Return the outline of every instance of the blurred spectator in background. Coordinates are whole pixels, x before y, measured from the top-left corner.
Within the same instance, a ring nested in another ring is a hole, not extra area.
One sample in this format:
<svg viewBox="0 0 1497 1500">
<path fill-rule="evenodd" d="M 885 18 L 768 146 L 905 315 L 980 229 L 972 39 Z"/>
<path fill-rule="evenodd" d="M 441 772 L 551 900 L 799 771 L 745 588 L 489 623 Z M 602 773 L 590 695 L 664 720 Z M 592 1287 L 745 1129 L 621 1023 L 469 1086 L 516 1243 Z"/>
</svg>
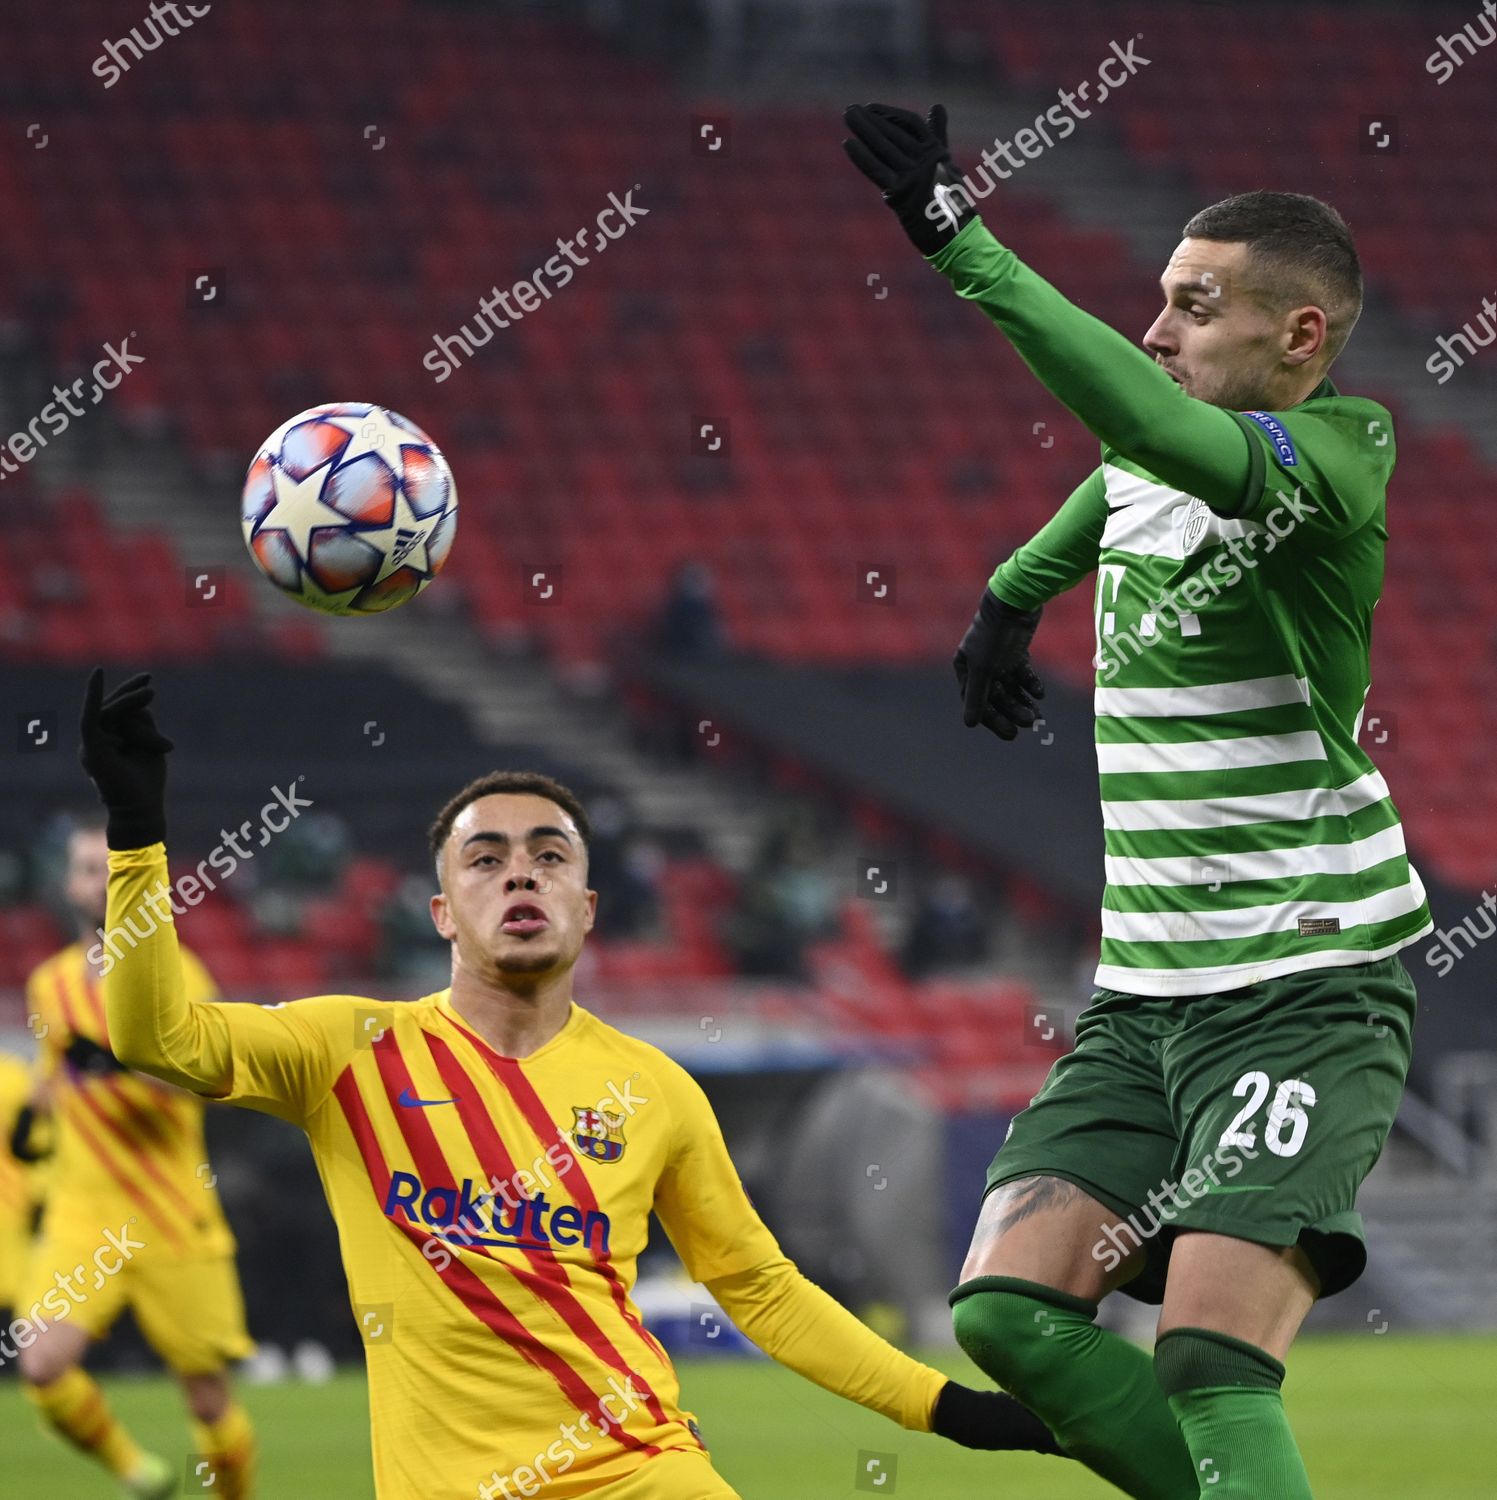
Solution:
<svg viewBox="0 0 1497 1500">
<path fill-rule="evenodd" d="M 334 813 L 315 812 L 300 817 L 242 868 L 247 878 L 240 883 L 240 894 L 246 898 L 258 927 L 265 933 L 281 937 L 299 937 L 306 929 L 309 896 L 327 896 L 338 890 L 352 851 L 352 835 L 345 821 Z"/>
<path fill-rule="evenodd" d="M 17 851 L 0 849 L 0 909 L 17 904 L 24 899 L 25 889 L 26 863 L 22 855 Z"/>
<path fill-rule="evenodd" d="M 588 804 L 592 830 L 589 851 L 589 886 L 600 893 L 594 931 L 603 938 L 634 938 L 648 935 L 656 924 L 659 910 L 658 884 L 665 861 L 664 851 L 634 828 L 627 804 L 617 796 L 601 793 Z"/>
<path fill-rule="evenodd" d="M 969 882 L 959 875 L 947 873 L 924 888 L 905 934 L 899 960 L 906 974 L 913 979 L 981 962 L 989 952 L 989 934 L 986 916 L 976 902 Z"/>
<path fill-rule="evenodd" d="M 429 993 L 448 986 L 451 976 L 451 945 L 442 939 L 432 920 L 429 904 L 435 887 L 430 873 L 409 876 L 402 880 L 380 918 L 382 937 L 378 966 L 378 975 L 413 986 L 417 993 Z"/>
<path fill-rule="evenodd" d="M 724 641 L 717 603 L 715 578 L 707 564 L 689 560 L 677 570 L 658 616 L 655 631 L 656 644 L 661 653 L 679 657 L 713 656 L 723 651 Z"/>
<path fill-rule="evenodd" d="M 805 951 L 809 944 L 834 934 L 839 926 L 837 889 L 826 869 L 826 852 L 812 822 L 802 809 L 790 809 L 768 826 L 752 867 L 741 886 L 738 905 L 725 922 L 722 937 L 740 973 L 748 976 L 811 979 Z"/>
<path fill-rule="evenodd" d="M 261 876 L 267 885 L 291 888 L 299 892 L 325 893 L 337 887 L 352 851 L 352 837 L 348 825 L 340 816 L 327 812 L 313 812 L 299 817 L 269 843 L 259 859 Z"/>
</svg>

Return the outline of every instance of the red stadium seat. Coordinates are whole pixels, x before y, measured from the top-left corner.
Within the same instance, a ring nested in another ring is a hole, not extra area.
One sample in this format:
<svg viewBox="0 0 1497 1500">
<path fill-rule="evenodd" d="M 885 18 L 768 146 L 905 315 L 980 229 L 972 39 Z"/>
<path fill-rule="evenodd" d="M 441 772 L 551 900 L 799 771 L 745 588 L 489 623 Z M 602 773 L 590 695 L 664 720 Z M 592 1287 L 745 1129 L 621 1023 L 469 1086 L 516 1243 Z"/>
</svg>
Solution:
<svg viewBox="0 0 1497 1500">
<path fill-rule="evenodd" d="M 316 37 L 334 44 L 355 11 L 264 0 L 216 20 L 243 63 L 226 73 L 209 47 L 165 48 L 139 80 L 173 105 L 113 111 L 108 131 L 73 97 L 27 91 L 71 74 L 105 14 L 14 0 L 13 102 L 0 111 L 16 138 L 45 117 L 54 148 L 0 161 L 0 298 L 45 270 L 71 291 L 57 324 L 58 363 L 86 369 L 102 329 L 169 329 L 116 406 L 158 408 L 195 453 L 235 453 L 289 415 L 278 389 L 376 397 L 427 421 L 453 461 L 464 509 L 450 576 L 486 638 L 531 630 L 558 658 L 603 661 L 620 626 L 647 624 L 680 559 L 700 556 L 718 572 L 726 630 L 736 643 L 792 661 L 938 660 L 963 626 L 974 579 L 1046 517 L 1096 453 L 989 330 L 940 293 L 836 155 L 802 161 L 807 111 L 755 107 L 734 140 L 734 172 L 681 155 L 682 99 L 662 69 L 609 54 L 571 23 L 530 16 L 506 19 L 508 82 L 496 91 L 483 63 L 491 43 L 481 8 L 424 13 L 398 54 L 374 50 L 361 68 L 326 68 Z M 1381 15 L 1374 31 L 1348 10 L 1295 8 L 1296 69 L 1281 68 L 1231 9 L 1144 4 L 1128 11 L 1152 62 L 1078 128 L 1112 137 L 1148 171 L 1166 160 L 1204 203 L 1271 175 L 1334 199 L 1357 232 L 1370 283 L 1407 315 L 1448 332 L 1480 314 L 1497 217 L 1484 174 L 1497 146 L 1497 120 L 1477 86 L 1428 109 L 1428 23 L 1414 7 Z M 1404 426 L 1390 522 L 1395 542 L 1378 623 L 1378 693 L 1403 719 L 1410 761 L 1434 773 L 1456 753 L 1419 711 L 1424 675 L 1382 668 L 1401 657 L 1396 635 L 1459 596 L 1466 629 L 1427 667 L 1444 690 L 1493 701 L 1497 602 L 1481 571 L 1497 540 L 1489 506 L 1436 502 L 1489 492 L 1495 478 L 1463 437 Z M 0 632 L 0 655 L 34 650 L 53 660 L 194 655 L 250 621 L 242 590 L 213 619 L 185 613 L 180 559 L 167 538 L 133 541 L 74 495 L 56 508 L 58 539 L 37 554 L 109 558 L 161 603 L 146 620 L 99 570 L 78 568 L 84 597 Z M 1004 236 L 1061 288 L 1135 338 L 1147 326 L 1155 267 L 1138 264 L 1120 230 L 1076 224 L 1047 200 L 1043 178 L 1005 186 Z M 671 195 L 667 213 L 591 256 L 566 288 L 484 344 L 440 387 L 420 365 L 432 337 L 472 323 L 480 296 L 533 270 L 578 208 L 636 181 Z M 1030 8 L 938 0 L 936 18 L 975 42 L 1005 86 L 1048 97 L 1110 51 L 1116 8 L 1071 0 Z M 1429 856 L 1453 873 L 1497 826 L 1497 791 L 1468 773 L 1466 819 L 1420 821 Z M 1089 611 L 1068 599 L 1055 605 L 1038 649 L 1047 670 L 1085 682 Z M 909 609 L 885 619 L 856 602 L 853 565 L 884 555 L 905 560 Z M 228 264 L 231 302 L 212 316 L 184 309 L 180 287 L 153 267 Z M 573 581 L 568 609 L 547 614 L 524 600 L 520 564 L 560 561 Z M 1420 149 L 1347 158 L 1374 97 Z M 495 161 L 494 140 L 541 143 L 558 170 L 541 173 Z M 378 159 L 348 134 L 372 92 L 386 101 Z M 381 0 L 358 9 L 356 25 L 409 23 L 409 0 Z M 277 624 L 267 640 L 303 654 L 319 634 L 313 622 Z M 694 452 L 692 432 L 707 421 L 729 434 L 730 451 Z M 0 581 L 0 618 L 28 595 Z M 1296 122 L 1265 145 L 1264 119 Z M 1053 449 L 1034 441 L 1037 421 L 1055 427 Z M 619 69 L 638 79 L 624 104 Z"/>
</svg>

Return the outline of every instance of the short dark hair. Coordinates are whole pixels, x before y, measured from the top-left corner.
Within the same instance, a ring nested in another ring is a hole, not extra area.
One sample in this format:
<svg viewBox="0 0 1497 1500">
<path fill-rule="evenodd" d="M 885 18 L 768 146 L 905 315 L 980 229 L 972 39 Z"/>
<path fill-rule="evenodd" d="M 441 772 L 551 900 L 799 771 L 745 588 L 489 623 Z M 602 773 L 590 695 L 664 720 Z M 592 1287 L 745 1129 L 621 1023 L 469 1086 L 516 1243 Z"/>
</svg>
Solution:
<svg viewBox="0 0 1497 1500">
<path fill-rule="evenodd" d="M 1199 212 L 1183 227 L 1183 237 L 1247 243 L 1252 261 L 1263 273 L 1266 285 L 1286 307 L 1312 303 L 1326 311 L 1328 364 L 1338 357 L 1359 317 L 1363 300 L 1363 276 L 1350 230 L 1337 210 L 1319 199 L 1303 194 L 1259 190 L 1231 196 Z"/>
<path fill-rule="evenodd" d="M 429 830 L 428 837 L 430 851 L 440 879 L 442 851 L 456 820 L 467 807 L 480 798 L 497 794 L 533 794 L 552 800 L 572 818 L 582 839 L 584 850 L 590 849 L 591 828 L 587 813 L 578 795 L 554 778 L 539 772 L 509 770 L 491 772 L 468 783 L 443 806 Z"/>
</svg>

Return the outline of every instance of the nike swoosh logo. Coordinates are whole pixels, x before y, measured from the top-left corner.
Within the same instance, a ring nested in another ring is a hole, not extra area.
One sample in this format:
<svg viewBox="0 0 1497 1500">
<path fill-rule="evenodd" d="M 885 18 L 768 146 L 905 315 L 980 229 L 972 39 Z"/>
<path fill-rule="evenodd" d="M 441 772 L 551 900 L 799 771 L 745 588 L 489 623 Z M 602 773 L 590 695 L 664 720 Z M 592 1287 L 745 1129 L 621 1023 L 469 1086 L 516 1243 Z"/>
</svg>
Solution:
<svg viewBox="0 0 1497 1500">
<path fill-rule="evenodd" d="M 1206 1195 L 1252 1192 L 1264 1192 L 1273 1190 L 1272 1185 L 1214 1185 L 1206 1190 Z"/>
<path fill-rule="evenodd" d="M 441 1099 L 422 1099 L 415 1096 L 410 1089 L 406 1087 L 397 1099 L 400 1106 L 414 1108 L 422 1108 L 450 1104 L 455 1104 L 460 1101 L 457 1097 Z"/>
</svg>

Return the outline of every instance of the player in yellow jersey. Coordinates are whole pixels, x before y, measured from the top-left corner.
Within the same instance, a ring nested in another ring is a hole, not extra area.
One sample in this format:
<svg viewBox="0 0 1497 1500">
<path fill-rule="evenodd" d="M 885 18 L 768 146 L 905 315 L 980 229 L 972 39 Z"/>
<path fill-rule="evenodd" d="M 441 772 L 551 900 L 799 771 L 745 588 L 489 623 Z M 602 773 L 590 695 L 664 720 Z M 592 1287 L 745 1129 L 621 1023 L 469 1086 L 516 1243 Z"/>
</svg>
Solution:
<svg viewBox="0 0 1497 1500">
<path fill-rule="evenodd" d="M 40 1195 L 40 1168 L 33 1164 L 40 1153 L 33 1141 L 32 1077 L 24 1060 L 8 1052 L 0 1051 L 0 1309 L 10 1309 L 15 1303 L 18 1283 L 32 1232 L 34 1217 Z"/>
<path fill-rule="evenodd" d="M 603 1500 L 732 1500 L 736 1492 L 715 1472 L 666 1352 L 645 1327 L 630 1294 L 653 1209 L 685 1263 L 749 1337 L 789 1368 L 916 1431 L 932 1430 L 972 1447 L 1055 1449 L 1047 1429 L 1007 1395 L 969 1390 L 889 1346 L 796 1270 L 747 1200 L 702 1089 L 664 1053 L 613 1028 L 573 1002 L 571 978 L 599 900 L 587 887 L 588 819 L 575 795 L 546 776 L 501 772 L 469 785 L 439 814 L 430 842 L 440 878 L 432 918 L 452 947 L 451 988 L 408 1003 L 330 995 L 265 1009 L 194 1002 L 181 983 L 164 844 L 165 739 L 153 725 L 148 678 L 130 679 L 105 700 L 96 671 L 84 705 L 82 758 L 110 812 L 105 998 L 114 1044 L 131 1064 L 181 1086 L 277 1114 L 307 1131 L 339 1233 L 354 1313 L 366 1339 L 376 1490 L 381 1500 L 502 1500 L 596 1496 Z"/>
<path fill-rule="evenodd" d="M 194 1446 L 215 1494 L 239 1500 L 251 1494 L 255 1441 L 248 1417 L 232 1395 L 226 1365 L 251 1353 L 234 1259 L 235 1243 L 219 1202 L 204 1141 L 202 1100 L 123 1066 L 115 1056 L 104 1006 L 100 959 L 91 946 L 103 921 L 108 871 L 104 827 L 75 825 L 68 838 L 65 895 L 81 940 L 42 963 L 27 980 L 27 1006 L 40 1046 L 34 1102 L 50 1116 L 55 1142 L 42 1228 L 21 1279 L 14 1310 L 30 1322 L 18 1359 L 28 1394 L 51 1430 L 114 1473 L 130 1496 L 175 1496 L 183 1466 L 142 1450 L 111 1412 L 99 1387 L 80 1366 L 90 1341 L 103 1337 L 128 1306 L 145 1338 L 180 1380 L 191 1418 Z M 200 961 L 185 948 L 173 952 L 177 990 L 192 1004 L 211 1001 L 216 989 Z"/>
</svg>

